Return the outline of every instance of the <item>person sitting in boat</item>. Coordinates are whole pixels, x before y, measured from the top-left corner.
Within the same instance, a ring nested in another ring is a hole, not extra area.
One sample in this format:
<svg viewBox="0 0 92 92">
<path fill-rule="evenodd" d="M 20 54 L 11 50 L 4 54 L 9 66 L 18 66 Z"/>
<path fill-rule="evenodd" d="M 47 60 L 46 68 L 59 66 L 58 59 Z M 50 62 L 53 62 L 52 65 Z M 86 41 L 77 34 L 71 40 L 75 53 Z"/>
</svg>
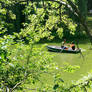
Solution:
<svg viewBox="0 0 92 92">
<path fill-rule="evenodd" d="M 61 43 L 61 48 L 64 48 L 64 42 Z"/>
<path fill-rule="evenodd" d="M 73 49 L 71 50 L 75 50 L 75 45 L 73 41 L 70 45 L 70 47 Z"/>
<path fill-rule="evenodd" d="M 66 49 L 68 49 L 68 47 L 64 46 L 66 41 L 66 39 L 64 39 L 64 40 L 61 44 L 61 48 Z"/>
</svg>

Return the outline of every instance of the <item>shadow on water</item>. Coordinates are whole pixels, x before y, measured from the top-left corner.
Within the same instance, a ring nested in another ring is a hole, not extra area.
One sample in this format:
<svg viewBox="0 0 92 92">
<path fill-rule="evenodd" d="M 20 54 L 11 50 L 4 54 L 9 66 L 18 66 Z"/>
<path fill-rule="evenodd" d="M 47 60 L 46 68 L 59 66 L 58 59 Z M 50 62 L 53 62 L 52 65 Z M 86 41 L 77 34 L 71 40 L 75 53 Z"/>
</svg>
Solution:
<svg viewBox="0 0 92 92">
<path fill-rule="evenodd" d="M 79 53 L 67 52 L 62 52 L 61 50 L 61 52 L 48 50 L 50 52 L 54 54 L 55 53 L 59 53 L 63 54 L 61 53 L 70 54 L 77 54 Z"/>
</svg>

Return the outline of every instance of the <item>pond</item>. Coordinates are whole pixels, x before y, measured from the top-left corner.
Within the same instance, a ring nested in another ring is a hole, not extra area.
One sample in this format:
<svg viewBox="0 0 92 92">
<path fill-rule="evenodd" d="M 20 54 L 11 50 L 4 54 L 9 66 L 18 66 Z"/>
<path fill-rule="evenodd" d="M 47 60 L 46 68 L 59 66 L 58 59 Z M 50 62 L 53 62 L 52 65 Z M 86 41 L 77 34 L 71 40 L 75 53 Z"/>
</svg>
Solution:
<svg viewBox="0 0 92 92">
<path fill-rule="evenodd" d="M 61 70 L 62 75 L 62 79 L 64 80 L 67 85 L 71 85 L 69 84 L 73 82 L 71 81 L 76 81 L 83 77 L 83 76 L 87 76 L 88 74 L 92 69 L 92 50 L 89 50 L 90 44 L 91 43 L 80 43 L 79 46 L 83 51 L 82 50 L 83 57 L 80 53 L 76 54 L 66 53 L 62 53 L 50 52 L 50 53 L 55 55 L 54 60 L 53 58 L 53 62 L 56 62 L 60 68 L 61 67 L 66 63 L 69 63 L 71 65 L 76 65 L 80 66 L 80 69 L 76 70 L 74 73 L 70 73 L 62 71 Z M 60 46 L 61 43 L 47 43 L 45 44 L 51 45 Z"/>
</svg>

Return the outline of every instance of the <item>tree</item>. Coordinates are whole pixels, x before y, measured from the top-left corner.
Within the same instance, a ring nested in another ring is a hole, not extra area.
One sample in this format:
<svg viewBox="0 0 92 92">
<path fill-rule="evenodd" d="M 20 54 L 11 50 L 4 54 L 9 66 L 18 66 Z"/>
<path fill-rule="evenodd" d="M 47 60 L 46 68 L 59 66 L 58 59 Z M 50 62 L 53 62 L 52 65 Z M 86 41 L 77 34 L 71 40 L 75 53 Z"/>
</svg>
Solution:
<svg viewBox="0 0 92 92">
<path fill-rule="evenodd" d="M 47 52 L 44 49 L 45 46 L 44 46 L 40 48 L 35 47 L 35 43 L 40 40 L 40 35 L 39 38 L 36 38 L 36 37 L 38 34 L 34 31 L 28 30 L 30 29 L 30 25 L 26 27 L 18 34 L 19 33 L 16 33 L 12 35 L 7 35 L 5 32 L 7 31 L 6 20 L 5 22 L 7 11 L 5 8 L 6 7 L 2 7 L 3 3 L 0 7 L 0 20 L 1 18 L 0 25 L 0 36 L 1 34 L 0 41 L 0 75 L 1 73 L 0 80 L 0 91 L 12 92 L 16 89 L 20 89 L 23 88 L 19 85 L 26 83 L 30 81 L 30 83 L 34 84 L 37 81 L 39 81 L 39 78 L 42 73 L 48 73 L 49 71 L 48 69 L 52 70 L 55 69 L 55 66 L 53 62 L 52 61 L 53 56 L 51 55 Z M 29 40 L 29 44 L 27 46 L 24 42 L 21 37 L 25 37 Z M 13 51 L 8 48 L 11 47 L 14 45 L 16 47 Z M 14 40 L 16 37 L 16 35 L 19 39 L 19 41 L 15 42 Z M 30 34 L 30 37 L 28 37 L 26 36 Z M 19 52 L 23 52 L 25 54 L 23 54 Z M 24 60 L 24 65 L 23 63 Z"/>
<path fill-rule="evenodd" d="M 84 0 L 83 2 L 83 0 L 78 2 L 79 1 L 74 1 L 68 0 L 64 1 L 58 0 L 60 1 L 54 0 L 44 0 L 44 6 L 45 12 L 47 8 L 48 11 L 45 13 L 48 13 L 48 16 L 46 20 L 45 18 L 45 22 L 46 24 L 47 20 L 51 20 L 53 18 L 49 19 L 48 17 L 50 17 L 49 15 L 49 13 L 50 15 L 49 10 L 52 10 L 53 12 L 53 14 L 52 14 L 55 18 L 53 22 L 55 23 L 53 24 L 49 22 L 53 27 L 51 27 L 53 28 L 49 30 L 52 31 L 50 30 L 56 30 L 58 31 L 53 34 L 55 34 L 59 32 L 59 33 L 61 36 L 62 38 L 63 34 L 62 33 L 66 30 L 64 29 L 69 30 L 69 29 L 71 30 L 70 33 L 74 33 L 72 32 L 75 31 L 76 28 L 76 23 L 78 27 L 79 26 L 82 25 L 84 27 L 85 31 L 89 38 L 91 43 L 92 43 L 92 36 L 88 27 L 86 23 L 87 7 L 87 1 Z M 36 5 L 33 7 L 37 7 L 37 8 L 39 11 L 39 6 L 38 8 Z M 37 1 L 35 0 L 33 4 L 35 3 L 36 4 Z M 68 25 L 72 25 L 70 24 L 75 24 L 73 27 L 73 25 L 71 26 Z M 39 1 L 40 6 L 42 6 L 40 2 Z M 69 13 L 67 13 L 67 8 L 68 10 Z M 83 4 L 82 8 L 81 5 L 81 4 Z M 72 16 L 70 16 L 70 15 L 71 12 Z M 50 27 L 47 28 L 47 29 L 48 30 Z M 61 17 L 58 19 L 56 18 Z M 55 3 L 56 5 L 56 6 L 54 5 Z M 44 8 L 42 7 L 40 7 L 40 8 Z M 55 12 L 56 14 L 56 15 L 54 14 Z M 45 26 L 44 29 L 46 29 Z M 54 2 L 53 4 L 51 3 Z M 72 21 L 71 23 L 69 22 Z M 58 26 L 57 28 L 55 27 Z M 66 16 L 68 17 L 65 17 Z M 68 20 L 65 20 L 66 19 Z"/>
<path fill-rule="evenodd" d="M 52 33 L 52 37 L 51 38 L 55 37 L 53 36 L 58 36 L 54 34 L 59 34 L 59 37 L 62 38 L 64 34 L 63 33 L 70 33 L 74 34 L 75 31 L 77 26 L 78 26 L 82 25 L 85 29 L 85 31 L 90 39 L 91 42 L 92 39 L 91 34 L 86 23 L 87 7 L 87 1 L 84 0 L 83 2 L 83 0 L 79 1 L 66 0 L 64 1 L 58 0 L 60 1 L 54 0 L 39 0 L 39 3 L 38 0 L 30 1 L 31 0 L 24 1 L 26 0 L 22 0 L 16 1 L 18 0 L 13 1 L 9 0 L 8 4 L 6 1 L 6 5 L 8 5 L 9 7 L 9 3 L 11 7 L 11 5 L 20 4 L 21 6 L 19 7 L 25 7 L 20 10 L 22 11 L 24 9 L 25 11 L 27 6 L 34 7 L 34 9 L 39 10 L 40 8 L 45 9 L 45 12 L 43 12 L 49 14 L 45 16 L 48 16 L 47 19 L 45 19 L 43 18 L 46 24 L 47 20 L 51 20 L 49 19 L 50 17 L 50 10 L 53 11 L 52 18 L 53 16 L 53 21 L 55 17 L 56 17 L 55 21 L 52 22 L 55 23 L 51 25 L 53 25 L 52 29 L 51 29 L 48 31 L 55 30 L 50 33 Z M 27 12 L 25 15 L 21 13 L 22 15 L 15 13 L 16 16 L 20 15 L 19 16 L 21 17 L 16 17 L 16 22 L 17 23 L 13 24 L 13 20 L 12 22 L 13 26 L 14 24 L 16 29 L 18 26 L 18 32 L 21 32 L 19 31 L 22 27 L 23 29 L 23 27 L 22 23 L 24 22 L 25 24 L 26 20 L 30 22 L 29 18 L 28 20 L 27 17 L 28 16 L 32 13 L 31 9 L 33 8 L 28 8 L 30 9 L 26 11 L 28 11 L 31 13 L 27 15 Z M 29 5 L 29 3 L 32 3 L 32 6 Z M 42 27 L 47 30 L 49 29 L 44 27 Z M 0 1 L 3 3 L 5 3 L 5 1 Z M 83 4 L 82 8 L 81 5 L 81 4 Z M 16 28 L 16 25 L 15 24 L 18 24 Z M 67 30 L 71 30 L 69 31 L 67 32 Z M 34 13 L 38 11 L 36 11 L 33 13 L 36 14 Z M 49 23 L 51 22 L 49 21 L 48 21 Z M 55 5 L 56 3 L 56 7 Z M 17 10 L 19 10 L 18 8 Z M 12 9 L 11 11 L 13 11 Z M 68 9 L 68 13 L 67 11 Z M 55 3 L 52 3 L 53 2 Z M 56 15 L 55 14 L 56 12 Z M 45 24 L 44 25 L 45 27 Z M 70 26 L 71 25 L 73 26 Z"/>
<path fill-rule="evenodd" d="M 71 87 L 66 87 L 59 73 L 55 73 L 55 71 L 59 70 L 58 66 L 53 62 L 52 61 L 53 56 L 44 50 L 44 48 L 46 45 L 38 49 L 35 45 L 39 40 L 45 38 L 52 39 L 56 36 L 56 32 L 58 34 L 61 39 L 63 37 L 63 33 L 64 31 L 69 29 L 70 30 L 69 32 L 73 34 L 76 30 L 76 27 L 78 22 L 84 26 L 85 30 L 89 37 L 91 37 L 90 33 L 86 25 L 86 16 L 82 17 L 86 12 L 86 8 L 85 6 L 85 11 L 84 13 L 83 8 L 78 7 L 83 1 L 79 3 L 74 1 L 74 2 L 70 0 L 65 1 L 57 0 L 47 0 L 36 2 L 39 0 L 30 0 L 32 1 L 26 0 L 28 1 L 17 0 L 11 1 L 13 0 L 6 1 L 8 0 L 0 0 L 1 5 L 0 8 L 0 20 L 1 18 L 0 25 L 0 33 L 3 37 L 0 37 L 0 75 L 1 73 L 0 80 L 0 90 L 3 91 L 8 91 L 12 92 L 12 91 L 20 89 L 22 90 L 24 85 L 21 84 L 29 84 L 27 83 L 33 84 L 40 80 L 40 78 L 41 74 L 46 73 L 51 74 L 54 78 L 54 82 L 52 85 L 42 86 L 42 88 L 39 88 L 38 92 L 45 91 L 61 91 L 67 92 L 77 90 L 77 91 L 82 90 L 88 90 L 85 88 L 91 85 L 92 78 L 90 75 L 90 78 L 82 82 L 76 83 L 70 86 Z M 24 14 L 26 15 L 26 19 L 23 24 L 23 27 L 20 27 L 21 31 L 15 34 L 13 30 L 13 35 L 8 35 L 4 32 L 7 31 L 8 27 L 6 24 L 9 25 L 6 20 L 8 18 L 5 16 L 9 16 L 10 19 L 15 18 L 13 19 L 17 19 L 13 16 L 13 12 L 8 9 L 8 5 L 9 7 L 12 5 L 16 5 L 17 2 L 17 6 L 21 4 L 26 6 L 23 9 Z M 71 72 L 75 70 L 76 66 L 66 65 L 63 69 L 66 71 Z M 69 14 L 70 10 L 74 16 L 72 18 Z M 26 39 L 29 41 L 26 45 L 24 39 Z M 14 50 L 9 49 L 9 46 L 11 49 L 14 45 Z M 15 42 L 14 40 L 15 38 L 19 39 Z M 60 68 L 60 72 L 61 70 L 63 68 Z M 79 11 L 83 11 L 82 13 Z M 77 21 L 75 20 L 78 19 Z M 36 90 L 38 89 L 33 89 Z"/>
<path fill-rule="evenodd" d="M 46 45 L 45 45 L 40 48 L 35 47 L 35 41 L 37 41 L 37 38 L 36 40 L 34 39 L 36 34 L 32 34 L 31 32 L 31 38 L 32 36 L 34 37 L 30 39 L 30 41 L 29 45 L 27 45 L 20 40 L 16 43 L 15 44 L 13 39 L 15 38 L 15 37 L 11 35 L 5 36 L 5 34 L 3 38 L 0 38 L 0 75 L 1 73 L 0 80 L 0 89 L 1 91 L 12 92 L 16 89 L 21 89 L 22 91 L 23 87 L 22 84 L 23 86 L 26 82 L 27 85 L 30 81 L 30 84 L 34 84 L 38 81 L 40 80 L 40 75 L 44 73 L 48 73 L 52 71 L 56 70 L 56 66 L 55 65 L 52 61 L 53 56 L 51 55 L 46 51 L 44 49 Z M 13 46 L 12 45 L 16 47 L 16 48 L 12 49 L 14 50 L 12 50 L 8 48 Z M 26 34 L 22 34 L 20 35 L 24 35 Z"/>
<path fill-rule="evenodd" d="M 92 1 L 90 0 L 88 0 L 87 6 L 88 10 L 91 10 L 92 8 L 92 4 L 91 6 Z"/>
<path fill-rule="evenodd" d="M 83 8 L 81 8 L 80 9 L 80 4 L 84 3 L 82 1 L 80 1 L 79 8 L 77 8 L 77 7 L 71 0 L 67 0 L 68 4 L 66 2 L 54 0 L 50 0 L 50 1 L 59 3 L 61 6 L 63 4 L 64 5 L 77 17 L 80 23 L 85 29 L 85 31 L 89 38 L 91 43 L 92 43 L 92 36 L 88 27 L 86 23 L 86 21 L 85 16 L 82 16 L 86 13 L 84 11 L 88 10 L 86 8 L 88 7 L 85 8 L 85 6 L 83 6 L 85 10 L 86 9 L 87 10 L 82 11 Z M 88 1 L 84 1 L 86 2 Z M 47 1 L 48 0 L 46 0 L 46 1 Z M 86 4 L 88 3 L 85 3 Z"/>
</svg>

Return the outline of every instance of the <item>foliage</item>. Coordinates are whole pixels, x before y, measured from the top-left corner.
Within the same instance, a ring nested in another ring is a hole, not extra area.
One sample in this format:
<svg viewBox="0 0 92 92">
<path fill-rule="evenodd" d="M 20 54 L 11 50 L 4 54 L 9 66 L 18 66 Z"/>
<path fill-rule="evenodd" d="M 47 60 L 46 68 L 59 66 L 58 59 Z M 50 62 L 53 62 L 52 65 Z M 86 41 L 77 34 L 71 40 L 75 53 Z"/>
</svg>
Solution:
<svg viewBox="0 0 92 92">
<path fill-rule="evenodd" d="M 41 34 L 42 38 L 46 37 L 46 38 L 51 40 L 52 39 L 58 35 L 60 39 L 61 38 L 63 37 L 63 35 L 64 32 L 62 31 L 70 30 L 70 34 L 74 34 L 76 29 L 76 27 L 77 25 L 73 22 L 71 18 L 69 18 L 69 16 L 65 13 L 66 11 L 64 8 L 66 7 L 62 6 L 61 5 L 61 9 L 58 9 L 59 6 L 60 8 L 59 4 L 50 2 L 48 1 L 49 2 L 45 2 L 45 6 L 39 2 L 40 3 L 36 2 L 29 2 L 29 5 L 27 5 L 24 11 L 23 11 L 26 16 L 28 16 L 28 21 L 29 19 L 28 23 L 30 26 L 31 30 L 33 30 Z M 61 16 L 61 21 L 60 19 Z M 61 11 L 61 15 L 60 13 Z M 65 27 L 66 25 L 66 29 Z"/>
<path fill-rule="evenodd" d="M 78 69 L 80 68 L 80 67 L 76 65 L 75 66 L 69 65 L 67 62 L 66 64 L 65 62 L 64 67 L 61 68 L 66 72 L 68 72 L 72 73 Z"/>
<path fill-rule="evenodd" d="M 9 90 L 9 88 L 12 92 L 15 88 L 19 88 L 17 86 L 23 83 L 29 78 L 31 83 L 35 83 L 36 80 L 39 80 L 40 74 L 44 73 L 45 72 L 49 72 L 53 70 L 54 68 L 55 70 L 54 66 L 55 67 L 51 61 L 52 61 L 52 55 L 49 55 L 49 53 L 44 51 L 44 46 L 41 48 L 33 47 L 29 47 L 33 45 L 32 44 L 28 45 L 23 44 L 23 41 L 22 44 L 19 40 L 19 42 L 14 44 L 12 41 L 13 38 L 7 37 L 3 38 L 5 39 L 1 39 L 0 54 L 0 75 L 1 73 L 0 80 L 0 86 L 2 90 Z M 17 47 L 11 51 L 9 50 L 8 46 L 11 46 L 11 42 L 13 45 Z M 22 51 L 25 54 L 21 54 Z"/>
<path fill-rule="evenodd" d="M 18 32 L 20 32 L 21 28 L 24 28 L 22 24 L 26 25 L 26 23 L 30 24 L 32 28 L 32 30 L 38 31 L 39 33 L 39 30 L 41 35 L 42 33 L 42 38 L 46 38 L 45 37 L 50 40 L 51 40 L 56 37 L 60 37 L 58 38 L 62 39 L 62 37 L 66 37 L 70 35 L 76 35 L 75 33 L 77 30 L 77 25 L 78 27 L 80 23 L 80 19 L 79 18 L 77 18 L 85 15 L 86 18 L 87 9 L 86 5 L 86 1 L 81 1 L 79 2 L 75 0 L 71 0 L 67 1 L 68 0 L 63 0 L 62 2 L 58 1 L 52 1 L 54 2 L 47 0 L 42 0 L 44 1 L 38 0 L 40 1 L 36 0 L 32 1 L 26 0 L 28 1 L 14 0 L 13 1 L 11 0 L 8 1 L 6 0 L 1 1 L 3 2 L 4 6 L 7 11 L 6 18 L 7 16 L 7 22 L 8 32 L 6 33 L 13 33 L 13 31 Z M 81 15 L 75 16 L 77 15 L 76 9 L 71 2 L 73 2 L 76 7 L 78 7 L 79 11 L 82 15 L 80 16 Z M 83 7 L 80 7 L 82 3 L 83 3 Z M 86 8 L 85 9 L 85 10 L 82 9 Z M 81 31 L 80 28 L 79 31 Z M 45 35 L 48 34 L 47 36 Z M 67 8 L 68 6 L 68 10 Z M 74 13 L 75 11 L 76 13 Z M 21 19 L 20 17 L 21 15 Z M 18 11 L 19 10 L 21 11 Z M 19 13 L 20 12 L 22 13 Z"/>
</svg>

